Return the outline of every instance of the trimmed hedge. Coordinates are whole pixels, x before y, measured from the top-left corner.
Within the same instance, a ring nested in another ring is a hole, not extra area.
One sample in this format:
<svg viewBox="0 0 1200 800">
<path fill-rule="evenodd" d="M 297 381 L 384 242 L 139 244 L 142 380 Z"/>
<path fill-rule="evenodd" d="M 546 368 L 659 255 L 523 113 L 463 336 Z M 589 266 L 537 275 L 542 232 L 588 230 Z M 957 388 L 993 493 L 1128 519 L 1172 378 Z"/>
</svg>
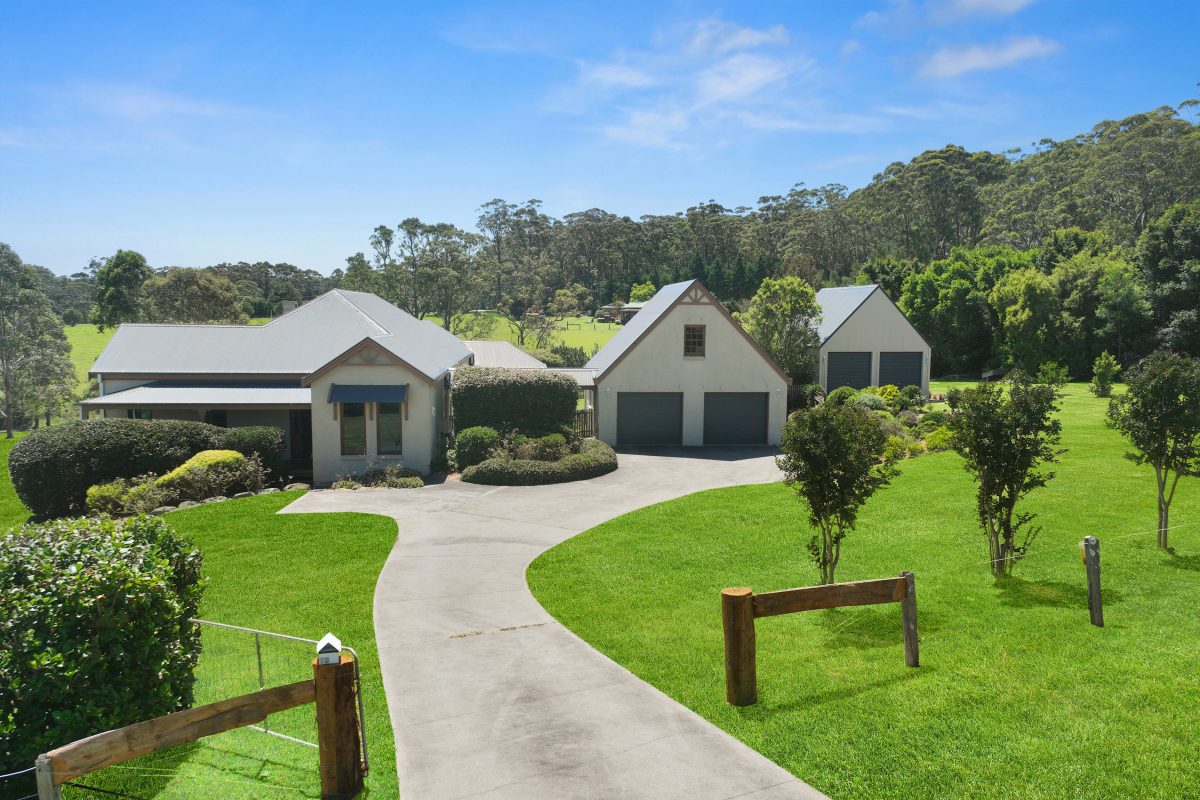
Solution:
<svg viewBox="0 0 1200 800">
<path fill-rule="evenodd" d="M 582 444 L 580 453 L 569 455 L 555 462 L 521 459 L 492 458 L 464 470 L 461 477 L 464 482 L 491 485 L 537 485 L 559 483 L 594 478 L 614 471 L 618 466 L 616 454 L 610 446 L 596 439 L 586 439 Z"/>
<path fill-rule="evenodd" d="M 499 431 L 517 430 L 530 435 L 560 432 L 574 425 L 579 384 L 569 376 L 547 370 L 464 367 L 456 371 L 452 395 L 455 424 L 459 430 L 479 426 L 489 427 Z"/>
<path fill-rule="evenodd" d="M 230 448 L 246 455 L 258 452 L 264 463 L 277 462 L 283 449 L 283 430 L 268 426 L 228 429 L 197 422 L 169 420 L 92 419 L 33 431 L 14 446 L 9 455 L 9 470 L 14 488 L 24 505 L 39 517 L 62 516 L 85 508 L 88 487 L 117 479 L 169 472 L 199 451 Z"/>
<path fill-rule="evenodd" d="M 201 554 L 160 518 L 139 517 L 122 523 L 99 519 L 75 519 L 22 527 L 0 538 L 0 773 L 29 766 L 40 753 L 82 737 L 188 707 L 193 701 L 194 671 L 200 651 L 199 631 L 187 620 L 195 616 L 202 595 Z"/>
</svg>

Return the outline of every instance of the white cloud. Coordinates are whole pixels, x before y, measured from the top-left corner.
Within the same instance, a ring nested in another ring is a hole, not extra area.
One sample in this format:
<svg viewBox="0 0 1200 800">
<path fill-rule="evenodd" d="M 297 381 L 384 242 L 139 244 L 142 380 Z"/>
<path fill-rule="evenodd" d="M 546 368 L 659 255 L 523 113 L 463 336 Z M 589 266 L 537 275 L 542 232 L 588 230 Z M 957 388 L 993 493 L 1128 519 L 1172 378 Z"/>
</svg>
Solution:
<svg viewBox="0 0 1200 800">
<path fill-rule="evenodd" d="M 657 78 L 644 70 L 622 63 L 611 63 L 607 64 L 586 64 L 581 67 L 581 80 L 604 87 L 619 87 L 642 88 L 652 86 L 658 82 Z"/>
<path fill-rule="evenodd" d="M 227 118 L 245 114 L 249 110 L 223 103 L 193 99 L 185 96 L 151 88 L 125 85 L 107 85 L 89 84 L 76 87 L 71 93 L 75 100 L 103 115 L 129 122 L 141 123 L 160 118 L 174 116 L 217 118 Z"/>
<path fill-rule="evenodd" d="M 848 39 L 841 45 L 840 53 L 843 58 L 846 58 L 856 54 L 862 50 L 862 45 L 860 41 L 855 39 Z"/>
<path fill-rule="evenodd" d="M 780 45 L 789 43 L 789 35 L 780 23 L 765 29 L 743 27 L 717 18 L 708 18 L 697 23 L 687 50 L 694 55 L 710 53 L 718 55 L 732 51 L 750 49 L 767 45 Z"/>
<path fill-rule="evenodd" d="M 999 69 L 1030 59 L 1046 57 L 1058 51 L 1061 46 L 1057 42 L 1036 36 L 1014 37 L 997 43 L 942 48 L 933 53 L 924 63 L 920 71 L 923 76 L 936 79 L 952 78 L 969 72 Z"/>
<path fill-rule="evenodd" d="M 946 17 L 957 17 L 978 15 L 996 17 L 1007 16 L 1015 13 L 1032 4 L 1035 0 L 945 0 L 934 7 L 934 14 Z"/>
<path fill-rule="evenodd" d="M 601 129 L 606 136 L 615 140 L 637 145 L 659 147 L 670 149 L 682 149 L 684 145 L 677 137 L 687 131 L 690 126 L 690 116 L 686 110 L 669 110 L 639 109 L 630 111 L 621 122 L 604 126 Z"/>
<path fill-rule="evenodd" d="M 707 104 L 750 97 L 766 87 L 785 79 L 790 71 L 790 65 L 783 60 L 743 53 L 731 57 L 703 70 L 696 78 L 698 103 Z"/>
</svg>

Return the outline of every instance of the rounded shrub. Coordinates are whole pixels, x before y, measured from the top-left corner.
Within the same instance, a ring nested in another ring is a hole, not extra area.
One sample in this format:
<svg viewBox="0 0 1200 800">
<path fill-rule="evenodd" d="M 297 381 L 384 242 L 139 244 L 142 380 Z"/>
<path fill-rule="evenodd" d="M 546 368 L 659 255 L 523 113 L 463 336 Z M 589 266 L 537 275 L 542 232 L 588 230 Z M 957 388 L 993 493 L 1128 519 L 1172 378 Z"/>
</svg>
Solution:
<svg viewBox="0 0 1200 800">
<path fill-rule="evenodd" d="M 798 409 L 811 408 L 819 404 L 825 397 L 824 389 L 818 384 L 811 383 L 801 385 L 792 389 L 790 393 L 790 400 L 794 407 Z"/>
<path fill-rule="evenodd" d="M 889 407 L 888 403 L 880 396 L 876 394 L 864 391 L 853 398 L 852 402 L 872 411 L 886 411 Z"/>
<path fill-rule="evenodd" d="M 525 439 L 516 448 L 515 457 L 519 459 L 527 459 L 543 461 L 558 461 L 571 453 L 566 437 L 561 434 L 549 434 L 543 437 L 532 439 Z"/>
<path fill-rule="evenodd" d="M 259 491 L 263 488 L 264 473 L 256 453 L 248 457 L 234 450 L 206 450 L 196 454 L 179 466 L 154 481 L 156 487 L 167 491 L 179 499 L 200 500 L 217 496 L 226 496 L 245 491 Z"/>
<path fill-rule="evenodd" d="M 901 406 L 904 408 L 916 408 L 924 405 L 926 399 L 920 387 L 916 385 L 907 385 L 901 389 Z"/>
<path fill-rule="evenodd" d="M 491 457 L 493 451 L 499 443 L 500 439 L 499 433 L 494 428 L 483 426 L 475 426 L 459 431 L 456 437 L 456 462 L 460 470 L 478 464 Z"/>
<path fill-rule="evenodd" d="M 15 445 L 9 455 L 9 470 L 14 488 L 25 506 L 39 517 L 61 516 L 85 510 L 88 487 L 117 479 L 169 472 L 199 451 L 214 449 L 233 449 L 248 455 L 258 452 L 264 461 L 278 458 L 283 446 L 282 430 L 268 426 L 228 429 L 196 422 L 173 420 L 92 419 L 33 431 Z"/>
<path fill-rule="evenodd" d="M 849 402 L 858 396 L 858 391 L 848 386 L 843 386 L 833 390 L 827 395 L 824 402 L 828 403 L 833 406 L 842 406 Z"/>
<path fill-rule="evenodd" d="M 93 486 L 87 490 L 86 499 L 87 510 L 94 515 L 105 515 L 112 516 L 121 514 L 124 510 L 124 499 L 131 487 L 130 481 L 120 478 L 113 481 Z"/>
<path fill-rule="evenodd" d="M 951 431 L 947 426 L 942 426 L 930 432 L 925 439 L 925 447 L 929 452 L 951 449 L 953 442 L 953 436 Z"/>
<path fill-rule="evenodd" d="M 896 385 L 888 384 L 878 388 L 876 394 L 886 402 L 890 406 L 896 406 L 900 403 L 902 396 L 901 391 Z"/>
<path fill-rule="evenodd" d="M 200 553 L 160 518 L 141 517 L 121 522 L 94 518 L 62 520 L 19 528 L 0 538 L 0 606 L 4 643 L 0 653 L 0 773 L 31 765 L 38 754 L 79 738 L 188 707 L 193 701 L 194 670 L 200 650 L 199 631 L 188 620 L 196 615 L 202 592 Z"/>
<path fill-rule="evenodd" d="M 887 436 L 883 454 L 883 460 L 888 461 L 892 461 L 906 458 L 909 452 L 907 444 L 903 438 L 893 435 Z"/>
<path fill-rule="evenodd" d="M 569 455 L 555 462 L 526 459 L 492 458 L 464 470 L 462 476 L 464 482 L 492 485 L 537 485 L 568 482 L 596 477 L 614 471 L 618 466 L 616 453 L 606 444 L 595 439 L 587 439 L 582 442 L 580 453 Z"/>
<path fill-rule="evenodd" d="M 575 379 L 561 373 L 545 370 L 464 367 L 456 371 L 452 399 L 455 424 L 460 430 L 478 426 L 486 426 L 498 431 L 518 430 L 531 435 L 559 432 L 574 424 L 579 389 Z"/>
</svg>

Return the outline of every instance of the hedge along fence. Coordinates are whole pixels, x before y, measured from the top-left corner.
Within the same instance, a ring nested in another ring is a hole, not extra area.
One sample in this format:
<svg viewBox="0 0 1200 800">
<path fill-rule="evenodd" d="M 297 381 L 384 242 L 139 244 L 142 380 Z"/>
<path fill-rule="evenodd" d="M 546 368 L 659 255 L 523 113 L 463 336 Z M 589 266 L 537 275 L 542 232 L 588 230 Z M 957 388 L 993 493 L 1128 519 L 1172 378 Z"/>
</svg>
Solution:
<svg viewBox="0 0 1200 800">
<path fill-rule="evenodd" d="M 16 493 L 27 508 L 40 517 L 62 516 L 85 509 L 87 491 L 90 486 L 122 478 L 132 478 L 150 473 L 160 474 L 172 470 L 200 451 L 230 449 L 248 455 L 257 452 L 266 465 L 277 461 L 283 449 L 283 430 L 269 426 L 262 426 L 228 429 L 196 422 L 168 420 L 93 419 L 31 432 L 12 449 L 9 456 L 9 470 Z"/>
<path fill-rule="evenodd" d="M 579 385 L 570 376 L 548 370 L 465 367 L 456 371 L 452 392 L 455 425 L 458 430 L 480 426 L 490 427 L 498 431 L 518 430 L 529 435 L 560 432 L 574 424 Z"/>
<path fill-rule="evenodd" d="M 0 649 L 0 774 L 31 765 L 39 753 L 77 738 L 190 706 L 193 701 L 194 671 L 200 651 L 199 630 L 188 621 L 195 616 L 202 595 L 201 554 L 161 518 L 139 517 L 119 523 L 95 518 L 65 520 L 26 526 L 0 537 L 0 607 L 4 644 Z"/>
<path fill-rule="evenodd" d="M 525 459 L 492 458 L 465 469 L 461 476 L 462 481 L 490 485 L 539 485 L 568 482 L 598 477 L 613 471 L 618 467 L 617 456 L 611 447 L 599 440 L 587 439 L 582 444 L 580 453 L 572 454 L 554 462 Z"/>
</svg>

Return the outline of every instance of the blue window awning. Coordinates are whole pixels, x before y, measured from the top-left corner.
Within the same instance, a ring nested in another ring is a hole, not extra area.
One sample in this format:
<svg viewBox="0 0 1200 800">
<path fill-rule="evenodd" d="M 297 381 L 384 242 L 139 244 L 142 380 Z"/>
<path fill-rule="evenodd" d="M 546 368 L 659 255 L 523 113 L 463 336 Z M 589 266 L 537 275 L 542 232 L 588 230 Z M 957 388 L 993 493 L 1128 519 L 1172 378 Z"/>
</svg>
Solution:
<svg viewBox="0 0 1200 800">
<path fill-rule="evenodd" d="M 330 388 L 328 403 L 366 403 L 370 402 L 401 403 L 406 401 L 407 385 L 363 385 L 333 384 Z"/>
</svg>

